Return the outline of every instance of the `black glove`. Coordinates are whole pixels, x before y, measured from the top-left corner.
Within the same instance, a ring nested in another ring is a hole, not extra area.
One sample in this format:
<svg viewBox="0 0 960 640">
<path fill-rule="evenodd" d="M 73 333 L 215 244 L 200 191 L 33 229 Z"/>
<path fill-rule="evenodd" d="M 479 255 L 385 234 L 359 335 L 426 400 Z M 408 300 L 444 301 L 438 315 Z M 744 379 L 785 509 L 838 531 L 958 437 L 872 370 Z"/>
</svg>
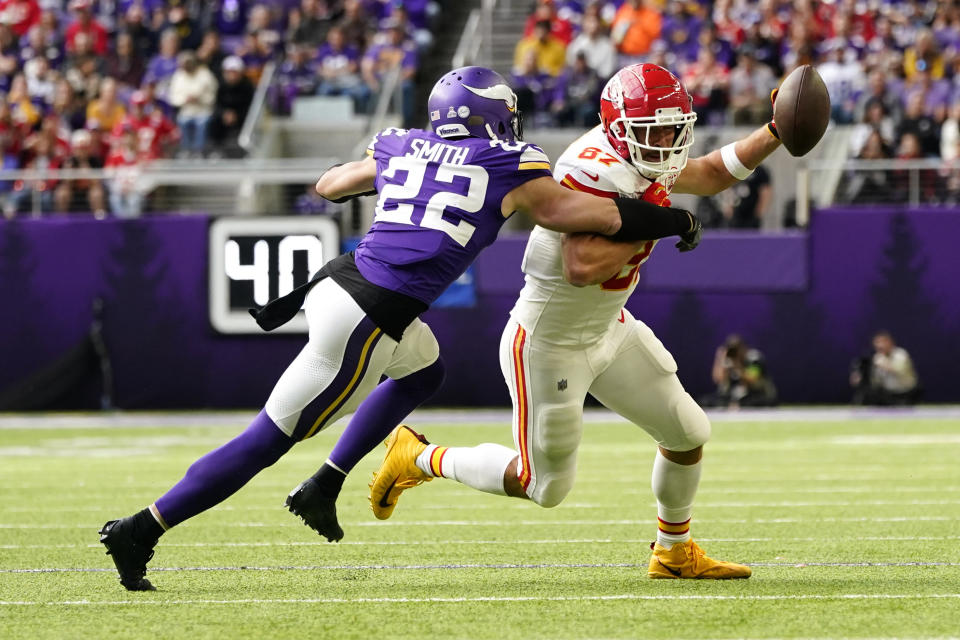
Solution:
<svg viewBox="0 0 960 640">
<path fill-rule="evenodd" d="M 680 252 L 686 252 L 691 251 L 698 246 L 702 238 L 702 225 L 700 220 L 693 213 L 687 212 L 690 218 L 691 226 L 689 230 L 680 234 L 680 240 L 675 245 Z"/>
</svg>

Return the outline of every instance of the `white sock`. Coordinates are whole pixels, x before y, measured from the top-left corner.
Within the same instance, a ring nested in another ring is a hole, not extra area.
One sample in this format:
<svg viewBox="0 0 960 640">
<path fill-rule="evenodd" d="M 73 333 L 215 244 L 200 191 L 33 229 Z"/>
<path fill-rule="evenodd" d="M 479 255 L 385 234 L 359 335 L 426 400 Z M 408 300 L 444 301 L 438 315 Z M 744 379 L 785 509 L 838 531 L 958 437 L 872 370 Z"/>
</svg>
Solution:
<svg viewBox="0 0 960 640">
<path fill-rule="evenodd" d="M 503 484 L 503 478 L 508 465 L 517 455 L 516 451 L 498 444 L 486 443 L 473 447 L 444 447 L 430 445 L 417 457 L 416 464 L 422 471 L 432 476 L 450 478 L 481 491 L 498 495 L 506 495 Z"/>
<path fill-rule="evenodd" d="M 658 503 L 658 524 L 657 543 L 668 549 L 674 544 L 688 541 L 690 537 L 690 523 L 694 498 L 698 487 L 701 474 L 701 462 L 691 465 L 682 465 L 668 460 L 658 449 L 653 467 L 652 480 L 652 488 Z"/>
</svg>

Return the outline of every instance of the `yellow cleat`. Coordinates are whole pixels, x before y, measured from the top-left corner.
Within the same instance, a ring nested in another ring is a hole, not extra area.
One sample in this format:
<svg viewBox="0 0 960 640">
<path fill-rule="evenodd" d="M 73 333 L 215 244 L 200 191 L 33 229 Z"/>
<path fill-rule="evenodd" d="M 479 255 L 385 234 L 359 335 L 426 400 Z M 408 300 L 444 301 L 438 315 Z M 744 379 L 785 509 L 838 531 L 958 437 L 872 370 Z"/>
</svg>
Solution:
<svg viewBox="0 0 960 640">
<path fill-rule="evenodd" d="M 749 567 L 735 563 L 715 560 L 709 557 L 705 553 L 692 539 L 684 543 L 675 543 L 669 550 L 657 543 L 651 543 L 652 554 L 648 569 L 648 577 L 655 579 L 736 579 L 749 578 L 752 572 Z"/>
<path fill-rule="evenodd" d="M 381 520 L 389 518 L 392 514 L 400 494 L 407 489 L 415 487 L 434 478 L 421 471 L 416 465 L 416 459 L 426 448 L 428 443 L 424 437 L 405 425 L 399 425 L 390 435 L 385 442 L 387 449 L 384 460 L 369 486 L 370 490 L 369 499 L 374 515 Z"/>
</svg>

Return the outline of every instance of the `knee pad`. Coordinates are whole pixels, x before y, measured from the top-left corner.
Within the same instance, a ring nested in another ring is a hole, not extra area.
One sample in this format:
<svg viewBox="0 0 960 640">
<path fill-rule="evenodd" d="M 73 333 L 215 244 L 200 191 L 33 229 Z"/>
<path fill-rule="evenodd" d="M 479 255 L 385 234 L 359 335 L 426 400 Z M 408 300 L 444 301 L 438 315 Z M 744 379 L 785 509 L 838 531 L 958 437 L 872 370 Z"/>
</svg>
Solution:
<svg viewBox="0 0 960 640">
<path fill-rule="evenodd" d="M 429 326 L 422 322 L 412 324 L 408 329 L 413 335 L 409 337 L 412 341 L 411 350 L 422 362 L 429 364 L 437 360 L 440 355 L 440 350 L 438 342 Z"/>
<path fill-rule="evenodd" d="M 534 441 L 535 453 L 535 485 L 530 497 L 538 505 L 548 508 L 559 505 L 573 487 L 576 469 L 576 453 L 580 443 L 582 427 L 582 405 L 578 403 L 570 403 L 562 405 L 549 405 L 541 406 L 538 412 Z"/>
<path fill-rule="evenodd" d="M 397 346 L 392 359 L 386 368 L 384 372 L 388 377 L 398 380 L 427 368 L 436 363 L 440 356 L 439 345 L 429 326 L 416 319 L 406 330 L 401 341 Z"/>
<path fill-rule="evenodd" d="M 709 440 L 711 433 L 711 425 L 709 419 L 703 410 L 686 391 L 674 400 L 671 413 L 676 420 L 679 428 L 678 435 L 682 437 L 677 443 L 671 442 L 667 448 L 676 451 L 688 451 L 703 445 Z"/>
<path fill-rule="evenodd" d="M 545 458 L 551 464 L 555 462 L 562 462 L 576 453 L 581 437 L 582 405 L 571 403 L 562 405 L 542 405 L 538 411 L 537 424 L 534 440 L 534 445 L 537 449 L 538 459 Z"/>
<path fill-rule="evenodd" d="M 546 508 L 552 508 L 559 505 L 572 489 L 574 481 L 574 473 L 571 471 L 569 475 L 550 477 L 543 479 L 538 476 L 535 489 L 530 497 L 537 505 Z"/>
</svg>

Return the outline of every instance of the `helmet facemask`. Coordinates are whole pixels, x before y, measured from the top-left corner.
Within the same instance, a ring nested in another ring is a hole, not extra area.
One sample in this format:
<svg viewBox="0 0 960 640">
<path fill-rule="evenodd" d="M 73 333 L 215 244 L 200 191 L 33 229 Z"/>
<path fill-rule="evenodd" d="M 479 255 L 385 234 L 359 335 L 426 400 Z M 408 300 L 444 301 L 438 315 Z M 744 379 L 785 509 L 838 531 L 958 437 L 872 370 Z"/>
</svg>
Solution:
<svg viewBox="0 0 960 640">
<path fill-rule="evenodd" d="M 513 132 L 515 141 L 523 141 L 523 121 L 521 109 L 516 108 L 512 119 L 511 120 L 511 128 Z"/>
<path fill-rule="evenodd" d="M 654 180 L 668 174 L 679 174 L 686 165 L 689 151 L 694 141 L 693 125 L 697 117 L 693 112 L 685 113 L 678 107 L 657 109 L 654 116 L 618 118 L 609 124 L 609 130 L 613 137 L 627 145 L 632 163 L 644 177 Z M 672 136 L 662 136 L 663 128 L 669 128 Z M 658 144 L 660 137 L 668 137 L 668 144 Z"/>
<path fill-rule="evenodd" d="M 508 141 L 517 142 L 522 141 L 523 128 L 522 119 L 522 114 L 519 109 L 515 109 L 508 125 L 512 134 L 512 141 L 509 137 L 505 137 Z M 499 140 L 504 139 L 507 132 L 503 122 L 499 122 L 497 126 L 500 132 L 495 132 L 490 123 L 485 123 L 485 129 L 489 137 L 493 140 Z"/>
</svg>

